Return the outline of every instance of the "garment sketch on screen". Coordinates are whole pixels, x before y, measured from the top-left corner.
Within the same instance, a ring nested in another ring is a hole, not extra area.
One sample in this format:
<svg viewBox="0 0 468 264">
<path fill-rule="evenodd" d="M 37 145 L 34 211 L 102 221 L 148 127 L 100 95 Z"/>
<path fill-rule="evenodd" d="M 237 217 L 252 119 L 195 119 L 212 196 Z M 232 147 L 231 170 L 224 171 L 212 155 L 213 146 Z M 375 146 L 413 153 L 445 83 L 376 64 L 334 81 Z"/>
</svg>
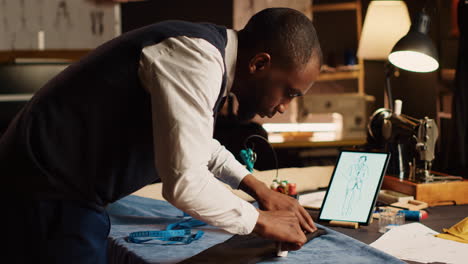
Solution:
<svg viewBox="0 0 468 264">
<path fill-rule="evenodd" d="M 369 173 L 367 163 L 366 165 L 367 160 L 367 156 L 362 155 L 356 163 L 351 165 L 349 169 L 349 173 L 347 176 L 348 183 L 347 181 L 345 196 L 341 212 L 342 215 L 349 215 L 351 214 L 356 201 L 360 200 L 362 188 L 364 183 L 367 178 Z"/>
</svg>

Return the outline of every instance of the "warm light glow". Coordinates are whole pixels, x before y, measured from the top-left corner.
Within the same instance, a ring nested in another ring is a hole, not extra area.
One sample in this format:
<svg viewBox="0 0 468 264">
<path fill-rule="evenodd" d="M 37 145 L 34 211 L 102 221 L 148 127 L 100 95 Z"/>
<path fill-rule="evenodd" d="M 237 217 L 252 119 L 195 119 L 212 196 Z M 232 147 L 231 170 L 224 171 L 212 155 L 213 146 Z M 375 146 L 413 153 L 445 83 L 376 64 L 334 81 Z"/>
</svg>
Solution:
<svg viewBox="0 0 468 264">
<path fill-rule="evenodd" d="M 362 59 L 373 60 L 386 60 L 389 54 L 397 41 L 401 39 L 409 30 L 411 23 L 407 7 L 403 1 L 396 0 L 394 1 L 371 1 L 366 14 L 359 44 L 357 56 Z"/>
<path fill-rule="evenodd" d="M 338 125 L 333 123 L 266 123 L 262 125 L 264 129 L 268 132 L 316 132 L 335 131 L 338 129 Z"/>
<path fill-rule="evenodd" d="M 439 67 L 439 63 L 433 58 L 423 53 L 412 51 L 397 51 L 390 54 L 388 58 L 391 63 L 397 67 L 406 70 L 416 72 L 430 72 L 434 71 Z"/>
<path fill-rule="evenodd" d="M 333 141 L 342 139 L 342 132 L 343 124 L 342 115 L 337 113 L 317 113 L 315 114 L 309 114 L 305 122 L 281 123 L 266 123 L 262 124 L 263 128 L 268 132 L 268 141 L 274 143 L 281 143 L 281 142 L 298 140 L 299 141 L 311 141 L 315 142 L 322 141 Z"/>
</svg>

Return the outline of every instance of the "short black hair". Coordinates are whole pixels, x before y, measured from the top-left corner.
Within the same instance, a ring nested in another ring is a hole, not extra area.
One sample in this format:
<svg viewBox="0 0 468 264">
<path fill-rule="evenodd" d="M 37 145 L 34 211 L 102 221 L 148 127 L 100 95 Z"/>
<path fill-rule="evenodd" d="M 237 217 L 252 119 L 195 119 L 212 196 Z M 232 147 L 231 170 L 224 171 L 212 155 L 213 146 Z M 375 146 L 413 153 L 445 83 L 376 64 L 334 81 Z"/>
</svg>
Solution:
<svg viewBox="0 0 468 264">
<path fill-rule="evenodd" d="M 292 68 L 296 68 L 300 67 L 308 62 L 312 55 L 317 57 L 317 61 L 320 67 L 322 63 L 322 53 L 316 31 L 311 20 L 302 13 L 296 10 L 288 8 L 268 8 L 254 14 L 243 29 L 239 31 L 239 47 L 249 50 L 254 53 L 261 52 L 267 52 L 274 58 L 279 58 L 284 67 Z"/>
</svg>

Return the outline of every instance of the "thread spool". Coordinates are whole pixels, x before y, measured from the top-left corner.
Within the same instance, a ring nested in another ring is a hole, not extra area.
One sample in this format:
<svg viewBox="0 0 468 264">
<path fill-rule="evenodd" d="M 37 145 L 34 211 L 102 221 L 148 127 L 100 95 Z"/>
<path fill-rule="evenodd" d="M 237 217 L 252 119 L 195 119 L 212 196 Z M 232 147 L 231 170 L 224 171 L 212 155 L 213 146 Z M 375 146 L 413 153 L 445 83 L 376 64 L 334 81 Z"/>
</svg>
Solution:
<svg viewBox="0 0 468 264">
<path fill-rule="evenodd" d="M 423 210 L 418 211 L 410 210 L 401 210 L 398 212 L 403 212 L 401 213 L 405 214 L 405 218 L 406 220 L 415 221 L 419 221 L 427 218 L 428 216 L 427 212 Z"/>
<path fill-rule="evenodd" d="M 271 190 L 277 191 L 277 189 L 279 186 L 279 185 L 275 180 L 270 186 Z"/>
<path fill-rule="evenodd" d="M 288 183 L 288 194 L 291 195 L 297 195 L 297 191 L 296 184 L 294 183 Z"/>
<path fill-rule="evenodd" d="M 296 199 L 298 199 L 297 187 L 296 183 L 288 183 L 288 195 Z"/>
<path fill-rule="evenodd" d="M 394 111 L 393 111 L 395 115 L 401 115 L 402 107 L 402 101 L 398 99 L 396 101 L 395 99 L 394 106 Z"/>
</svg>

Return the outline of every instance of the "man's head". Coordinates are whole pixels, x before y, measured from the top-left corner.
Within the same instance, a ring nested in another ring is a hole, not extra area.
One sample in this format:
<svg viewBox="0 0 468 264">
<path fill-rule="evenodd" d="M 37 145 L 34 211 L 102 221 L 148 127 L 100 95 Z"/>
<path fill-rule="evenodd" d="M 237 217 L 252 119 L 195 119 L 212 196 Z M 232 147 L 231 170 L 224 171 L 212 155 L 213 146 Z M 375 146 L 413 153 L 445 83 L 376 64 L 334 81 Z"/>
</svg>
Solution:
<svg viewBox="0 0 468 264">
<path fill-rule="evenodd" d="M 238 117 L 242 120 L 250 120 L 255 114 L 272 117 L 276 112 L 284 113 L 293 98 L 305 94 L 317 78 L 319 73 L 322 60 L 321 50 L 316 33 L 311 20 L 298 11 L 287 8 L 269 8 L 255 14 L 238 34 L 239 38 L 239 46 L 235 80 L 234 81 L 232 91 L 236 96 L 239 102 Z"/>
</svg>

